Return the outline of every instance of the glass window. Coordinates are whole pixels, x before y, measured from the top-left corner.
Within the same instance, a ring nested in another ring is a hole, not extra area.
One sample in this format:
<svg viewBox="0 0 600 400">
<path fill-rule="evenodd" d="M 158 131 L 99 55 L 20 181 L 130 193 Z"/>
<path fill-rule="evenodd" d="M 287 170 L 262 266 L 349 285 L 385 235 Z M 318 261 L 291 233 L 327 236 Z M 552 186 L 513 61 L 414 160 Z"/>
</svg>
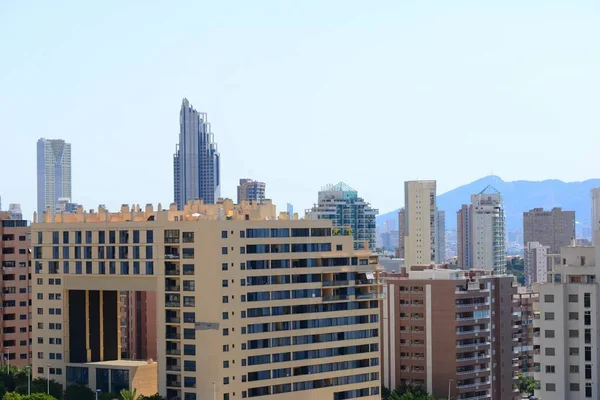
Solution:
<svg viewBox="0 0 600 400">
<path fill-rule="evenodd" d="M 146 243 L 150 244 L 153 243 L 153 231 L 149 230 L 150 231 L 146 231 Z"/>
<path fill-rule="evenodd" d="M 138 230 L 134 230 L 133 233 L 133 243 L 135 244 L 139 244 L 140 242 L 140 231 Z"/>
<path fill-rule="evenodd" d="M 146 275 L 153 275 L 154 273 L 153 262 L 151 261 L 147 261 L 146 264 Z"/>
</svg>

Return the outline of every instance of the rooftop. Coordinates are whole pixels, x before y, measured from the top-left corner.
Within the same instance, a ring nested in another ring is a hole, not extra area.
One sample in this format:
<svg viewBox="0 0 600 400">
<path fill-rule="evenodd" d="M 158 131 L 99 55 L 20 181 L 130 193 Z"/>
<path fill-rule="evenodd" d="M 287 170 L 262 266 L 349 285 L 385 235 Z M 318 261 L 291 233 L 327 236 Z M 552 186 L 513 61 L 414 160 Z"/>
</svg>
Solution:
<svg viewBox="0 0 600 400">
<path fill-rule="evenodd" d="M 114 367 L 137 367 L 152 364 L 156 364 L 156 361 L 152 360 L 114 360 L 110 361 L 88 362 L 83 364 L 95 366 Z"/>
</svg>

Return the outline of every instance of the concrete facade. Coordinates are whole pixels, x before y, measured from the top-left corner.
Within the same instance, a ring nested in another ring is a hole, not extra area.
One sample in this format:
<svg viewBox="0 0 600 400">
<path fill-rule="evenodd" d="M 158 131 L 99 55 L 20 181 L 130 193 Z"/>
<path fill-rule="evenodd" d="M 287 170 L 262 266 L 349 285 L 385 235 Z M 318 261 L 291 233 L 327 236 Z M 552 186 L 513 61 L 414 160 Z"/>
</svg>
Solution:
<svg viewBox="0 0 600 400">
<path fill-rule="evenodd" d="M 525 247 L 530 242 L 539 242 L 541 245 L 549 247 L 549 254 L 558 254 L 561 247 L 570 246 L 572 239 L 576 237 L 575 230 L 575 211 L 564 211 L 558 207 L 548 211 L 541 208 L 536 208 L 523 213 L 523 229 L 524 235 L 523 239 Z"/>
<path fill-rule="evenodd" d="M 515 333 L 516 342 L 515 350 L 518 355 L 518 361 L 519 365 L 518 369 L 521 374 L 528 377 L 534 377 L 534 348 L 533 344 L 534 328 L 534 316 L 535 312 L 538 308 L 539 294 L 523 286 L 519 286 L 517 292 L 514 296 L 515 309 L 517 317 L 517 330 Z"/>
<path fill-rule="evenodd" d="M 5 363 L 19 367 L 23 367 L 31 363 L 31 323 L 30 290 L 31 286 L 30 249 L 31 244 L 29 234 L 30 228 L 27 221 L 20 219 L 12 219 L 9 212 L 0 212 L 0 263 L 2 270 L 1 288 L 0 295 L 2 300 L 0 308 L 0 343 L 2 344 L 1 355 Z"/>
<path fill-rule="evenodd" d="M 549 246 L 544 246 L 537 242 L 528 242 L 525 247 L 524 252 L 524 268 L 525 284 L 529 287 L 536 283 L 543 283 L 547 282 L 549 265 L 548 260 L 549 250 Z"/>
<path fill-rule="evenodd" d="M 265 190 L 266 184 L 263 182 L 257 181 L 250 179 L 240 179 L 239 184 L 237 188 L 237 202 L 239 205 L 243 201 L 253 201 L 261 203 L 265 200 Z"/>
<path fill-rule="evenodd" d="M 503 273 L 506 269 L 506 264 L 505 257 L 506 253 L 505 246 L 505 225 L 504 212 L 501 195 L 498 191 L 490 186 L 489 186 L 480 193 L 471 196 L 472 250 L 472 269 L 494 270 L 499 273 Z"/>
<path fill-rule="evenodd" d="M 461 209 L 457 211 L 457 268 L 466 270 L 471 268 L 473 264 L 472 259 L 472 220 L 471 222 L 472 209 L 472 205 L 462 205 Z"/>
<path fill-rule="evenodd" d="M 534 291 L 539 293 L 539 312 L 535 313 L 534 326 L 534 351 L 536 390 L 534 395 L 541 400 L 567 399 L 569 400 L 598 399 L 600 394 L 600 379 L 598 365 L 600 358 L 600 349 L 598 345 L 598 311 L 600 307 L 600 293 L 598 281 L 599 270 L 597 265 L 596 248 L 571 246 L 562 248 L 560 253 L 561 263 L 555 266 L 549 276 L 549 282 L 534 284 Z"/>
<path fill-rule="evenodd" d="M 441 397 L 447 398 L 449 389 L 452 399 L 491 399 L 500 400 L 515 399 L 520 396 L 515 392 L 517 361 L 513 348 L 517 323 L 513 310 L 512 296 L 517 292 L 512 276 L 491 276 L 483 271 L 465 271 L 425 266 L 417 266 L 407 273 L 393 274 L 383 273 L 385 299 L 382 304 L 382 363 L 383 385 L 389 388 L 416 385 L 424 388 L 436 398 Z"/>
<path fill-rule="evenodd" d="M 446 262 L 446 234 L 445 230 L 446 228 L 445 211 L 437 210 L 436 213 L 436 237 L 435 241 L 436 247 L 435 255 L 436 259 L 434 263 L 439 264 Z"/>
<path fill-rule="evenodd" d="M 64 140 L 40 138 L 37 143 L 37 209 L 39 218 L 48 207 L 54 215 L 59 198 L 72 198 L 71 169 L 71 144 L 67 143 Z"/>
<path fill-rule="evenodd" d="M 600 188 L 591 189 L 590 198 L 591 196 L 591 219 L 592 239 L 592 243 L 596 244 L 600 242 L 600 234 L 599 236 L 600 228 Z"/>
<path fill-rule="evenodd" d="M 405 265 L 408 267 L 415 265 L 426 265 L 435 263 L 436 257 L 436 214 L 437 210 L 436 201 L 436 181 L 407 181 L 404 188 L 405 200 L 404 244 L 405 258 Z"/>
<path fill-rule="evenodd" d="M 399 240 L 397 257 L 400 258 L 404 259 L 405 257 L 405 241 L 404 243 L 405 235 L 405 209 L 401 208 L 398 213 Z"/>
<path fill-rule="evenodd" d="M 352 237 L 347 230 L 333 228 L 331 221 L 290 220 L 286 212 L 278 217 L 271 202 L 235 205 L 228 199 L 214 205 L 194 201 L 179 212 L 175 203 L 167 210 L 123 206 L 120 213 L 110 213 L 101 207 L 95 212 L 57 215 L 54 223 L 45 215 L 44 222 L 32 225 L 33 251 L 35 260 L 34 289 L 43 298 L 34 300 L 34 336 L 42 339 L 34 345 L 34 377 L 42 377 L 50 367 L 50 377 L 64 385 L 75 368 L 85 368 L 90 375 L 94 363 L 120 359 L 119 291 L 156 292 L 158 359 L 158 391 L 168 399 L 228 399 L 270 396 L 279 399 L 339 399 L 359 397 L 374 400 L 380 398 L 379 331 L 379 305 L 382 294 L 378 278 L 378 259 L 368 250 L 354 250 Z M 62 295 L 62 300 L 49 300 L 52 293 Z"/>
</svg>

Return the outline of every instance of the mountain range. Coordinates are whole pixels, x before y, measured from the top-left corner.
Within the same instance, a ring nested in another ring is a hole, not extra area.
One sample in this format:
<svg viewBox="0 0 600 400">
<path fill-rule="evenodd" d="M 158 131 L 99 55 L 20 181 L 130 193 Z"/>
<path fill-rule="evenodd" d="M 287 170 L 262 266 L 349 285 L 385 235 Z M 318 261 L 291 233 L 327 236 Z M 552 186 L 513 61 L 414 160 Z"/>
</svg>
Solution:
<svg viewBox="0 0 600 400">
<path fill-rule="evenodd" d="M 565 182 L 558 180 L 530 181 L 516 181 L 508 182 L 495 175 L 490 175 L 444 193 L 437 196 L 438 209 L 446 211 L 446 229 L 456 229 L 456 213 L 462 205 L 470 203 L 470 195 L 480 193 L 490 184 L 502 194 L 505 210 L 506 226 L 507 232 L 523 230 L 522 224 L 523 212 L 535 208 L 550 209 L 554 207 L 561 207 L 565 210 L 575 210 L 578 227 L 590 227 L 591 211 L 590 189 L 600 187 L 600 179 L 592 179 L 581 182 Z M 377 225 L 383 224 L 387 220 L 393 219 L 397 220 L 397 210 L 377 216 Z"/>
</svg>

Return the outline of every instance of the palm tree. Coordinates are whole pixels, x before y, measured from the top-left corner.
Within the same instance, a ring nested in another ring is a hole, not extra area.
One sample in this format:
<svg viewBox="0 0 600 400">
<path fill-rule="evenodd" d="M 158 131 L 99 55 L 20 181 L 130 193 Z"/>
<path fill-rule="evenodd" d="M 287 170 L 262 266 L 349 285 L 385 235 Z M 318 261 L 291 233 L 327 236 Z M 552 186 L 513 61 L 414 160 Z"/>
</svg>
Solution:
<svg viewBox="0 0 600 400">
<path fill-rule="evenodd" d="M 139 398 L 138 394 L 137 396 L 137 391 L 135 388 L 131 390 L 122 389 L 120 392 L 120 393 L 122 400 L 138 400 Z"/>
</svg>

